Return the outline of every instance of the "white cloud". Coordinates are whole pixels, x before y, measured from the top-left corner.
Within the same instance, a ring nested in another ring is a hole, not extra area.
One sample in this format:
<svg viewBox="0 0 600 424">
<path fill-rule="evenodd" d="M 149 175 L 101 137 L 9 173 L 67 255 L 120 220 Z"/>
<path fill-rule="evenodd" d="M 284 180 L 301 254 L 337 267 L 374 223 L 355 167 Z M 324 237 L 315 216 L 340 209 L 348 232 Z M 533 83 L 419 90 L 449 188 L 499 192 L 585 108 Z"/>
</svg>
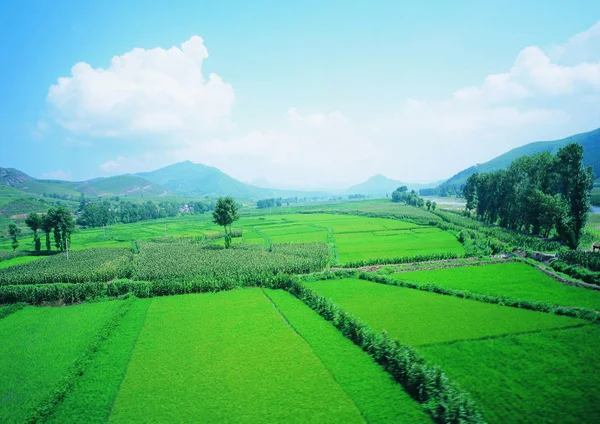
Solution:
<svg viewBox="0 0 600 424">
<path fill-rule="evenodd" d="M 171 134 L 175 132 L 211 132 L 228 126 L 230 114 L 235 97 L 232 87 L 214 73 L 205 78 L 202 71 L 203 61 L 209 56 L 202 37 L 193 36 L 179 47 L 146 49 L 136 48 L 120 56 L 113 57 L 108 68 L 94 68 L 86 62 L 76 63 L 71 70 L 71 76 L 59 78 L 57 84 L 50 86 L 47 100 L 56 112 L 57 122 L 72 132 L 89 135 L 115 137 L 154 134 Z"/>
<path fill-rule="evenodd" d="M 62 180 L 71 181 L 73 180 L 71 171 L 64 171 L 60 169 L 57 170 L 43 174 L 43 178 L 45 179 L 58 180 Z"/>
</svg>

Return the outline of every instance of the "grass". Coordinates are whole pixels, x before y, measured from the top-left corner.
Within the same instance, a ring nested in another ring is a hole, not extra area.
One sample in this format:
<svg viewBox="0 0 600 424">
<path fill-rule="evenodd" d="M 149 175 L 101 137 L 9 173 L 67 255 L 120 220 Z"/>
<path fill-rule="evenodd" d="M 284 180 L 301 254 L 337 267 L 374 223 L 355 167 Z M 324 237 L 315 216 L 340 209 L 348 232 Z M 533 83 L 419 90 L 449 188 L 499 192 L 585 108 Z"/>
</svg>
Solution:
<svg viewBox="0 0 600 424">
<path fill-rule="evenodd" d="M 434 283 L 441 286 L 478 293 L 497 296 L 504 296 L 516 299 L 524 299 L 545 302 L 557 305 L 580 307 L 600 310 L 600 292 L 578 287 L 568 286 L 558 282 L 527 264 L 517 262 L 513 263 L 494 264 L 479 266 L 450 268 L 389 274 L 389 276 L 399 280 L 429 283 Z"/>
<path fill-rule="evenodd" d="M 52 415 L 45 420 L 46 422 L 61 423 L 71 422 L 106 423 L 109 416 L 120 385 L 124 377 L 138 336 L 144 324 L 147 311 L 151 301 L 150 299 L 140 299 L 135 301 L 114 332 L 101 346 L 86 371 L 77 383 L 74 390 L 68 394 L 58 406 Z"/>
<path fill-rule="evenodd" d="M 358 407 L 368 423 L 392 423 L 403 422 L 418 423 L 431 421 L 418 404 L 407 395 L 398 383 L 356 345 L 346 338 L 330 323 L 323 319 L 299 300 L 282 290 L 265 290 L 266 293 L 289 323 L 310 346 L 313 351 L 332 374 L 335 379 Z"/>
<path fill-rule="evenodd" d="M 584 423 L 600 422 L 600 366 L 597 359 L 600 348 L 600 327 L 596 325 L 587 325 L 580 328 L 544 331 L 532 334 L 512 335 L 494 339 L 428 346 L 418 350 L 429 360 L 440 365 L 447 374 L 469 391 L 478 402 L 489 422 Z"/>
<path fill-rule="evenodd" d="M 23 257 L 18 257 L 8 260 L 0 262 L 0 269 L 8 267 L 13 265 L 17 265 L 26 263 L 34 261 L 44 257 L 45 256 L 21 256 Z"/>
<path fill-rule="evenodd" d="M 138 421 L 142 417 L 150 417 L 155 422 L 345 422 L 364 422 L 360 412 L 305 342 L 284 321 L 259 288 L 207 294 L 166 297 L 153 299 L 132 356 L 127 373 L 117 396 L 110 420 L 117 423 Z"/>
<path fill-rule="evenodd" d="M 358 317 L 377 330 L 386 330 L 391 337 L 396 338 L 403 343 L 415 346 L 498 336 L 508 334 L 579 325 L 585 322 L 578 319 L 495 305 L 427 292 L 355 279 L 342 279 L 308 283 L 310 287 L 323 296 L 330 298 L 344 309 Z"/>
<path fill-rule="evenodd" d="M 90 304 L 83 304 L 64 308 L 48 307 L 27 307 L 1 320 L 0 325 L 0 376 L 0 423 L 24 423 L 32 411 L 55 387 L 60 378 L 66 374 L 70 365 L 77 359 L 87 345 L 92 342 L 98 330 L 119 305 L 119 301 Z"/>
</svg>

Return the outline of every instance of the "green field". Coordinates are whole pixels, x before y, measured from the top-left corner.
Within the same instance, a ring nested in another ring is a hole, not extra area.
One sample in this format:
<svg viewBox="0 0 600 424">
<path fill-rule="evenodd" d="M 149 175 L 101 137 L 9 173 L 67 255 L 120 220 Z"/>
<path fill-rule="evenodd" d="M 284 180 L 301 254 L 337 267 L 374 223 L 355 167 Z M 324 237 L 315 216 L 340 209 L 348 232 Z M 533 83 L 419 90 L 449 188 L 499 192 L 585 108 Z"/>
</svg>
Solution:
<svg viewBox="0 0 600 424">
<path fill-rule="evenodd" d="M 0 320 L 0 359 L 0 400 L 0 422 L 9 423 L 17 423 L 26 422 L 31 413 L 57 385 L 59 380 L 67 373 L 70 365 L 79 357 L 86 346 L 93 341 L 96 333 L 107 319 L 117 310 L 120 301 L 89 304 L 85 304 L 63 308 L 45 307 L 27 307 Z"/>
<path fill-rule="evenodd" d="M 397 338 L 400 342 L 415 346 L 499 336 L 509 334 L 580 325 L 585 322 L 576 319 L 490 304 L 427 292 L 355 279 L 341 279 L 308 283 L 309 286 L 323 296 L 330 298 L 344 309 L 360 318 L 378 330 L 386 330 L 390 336 Z"/>
<path fill-rule="evenodd" d="M 432 293 L 379 284 L 361 280 L 347 279 L 313 282 L 309 286 L 377 329 L 386 331 L 401 342 L 415 346 L 426 359 L 439 366 L 474 396 L 489 422 L 529 422 L 532 416 L 536 422 L 596 422 L 600 412 L 600 407 L 597 401 L 600 390 L 599 366 L 596 360 L 598 345 L 598 326 L 576 319 L 476 302 Z"/>
<path fill-rule="evenodd" d="M 517 262 L 515 263 L 495 264 L 479 266 L 448 268 L 423 271 L 415 271 L 390 274 L 393 278 L 405 281 L 414 281 L 426 283 L 434 283 L 440 286 L 490 295 L 539 301 L 558 305 L 580 307 L 600 310 L 600 292 L 578 287 L 564 285 L 526 264 Z"/>
<path fill-rule="evenodd" d="M 192 295 L 153 299 L 115 402 L 110 422 L 132 422 L 142 416 L 152 417 L 155 422 L 347 422 L 364 422 L 356 404 L 315 353 L 309 344 L 289 326 L 260 289 L 249 289 L 212 294 Z M 424 418 L 412 401 L 396 391 L 391 391 L 408 405 L 404 407 L 412 416 Z M 363 373 L 383 377 L 377 368 L 363 366 Z M 368 359 L 361 351 L 352 350 L 353 354 Z M 334 342 L 342 342 L 347 349 L 346 341 L 334 338 Z M 403 406 L 388 405 L 397 409 Z"/>
<path fill-rule="evenodd" d="M 0 269 L 5 268 L 10 266 L 23 264 L 37 260 L 43 258 L 43 256 L 24 256 L 20 257 L 17 257 L 9 260 L 1 261 L 0 264 Z"/>
</svg>

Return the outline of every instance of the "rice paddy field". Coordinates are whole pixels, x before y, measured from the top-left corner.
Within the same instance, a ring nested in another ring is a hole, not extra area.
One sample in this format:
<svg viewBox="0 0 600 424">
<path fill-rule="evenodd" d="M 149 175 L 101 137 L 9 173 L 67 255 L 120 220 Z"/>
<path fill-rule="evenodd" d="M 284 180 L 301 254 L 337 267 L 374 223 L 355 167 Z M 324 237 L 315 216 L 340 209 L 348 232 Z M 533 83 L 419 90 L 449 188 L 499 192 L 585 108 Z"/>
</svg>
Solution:
<svg viewBox="0 0 600 424">
<path fill-rule="evenodd" d="M 482 303 L 458 298 L 355 279 L 342 279 L 309 283 L 312 288 L 378 330 L 383 330 L 403 343 L 414 346 L 428 360 L 442 368 L 475 398 L 489 422 L 596 422 L 600 416 L 599 396 L 600 378 L 600 366 L 595 358 L 600 333 L 597 326 L 578 319 Z"/>
<path fill-rule="evenodd" d="M 43 256 L 27 256 L 27 252 L 1 252 L 0 267 L 0 423 L 136 423 L 140 422 L 283 423 L 593 423 L 600 422 L 600 329 L 593 316 L 600 308 L 600 291 L 561 284 L 527 264 L 489 257 L 444 262 L 439 257 L 465 255 L 456 230 L 443 231 L 433 222 L 439 217 L 427 211 L 382 200 L 312 203 L 302 208 L 282 207 L 273 213 L 244 210 L 234 227 L 233 247 L 224 250 L 222 232 L 205 214 L 78 230 L 72 236 L 72 252 Z M 558 305 L 567 309 L 571 317 L 505 305 L 503 298 Z M 361 261 L 387 264 L 380 274 L 329 270 Z M 426 285 L 495 297 L 498 301 L 439 294 L 422 289 Z M 412 265 L 408 262 L 437 256 L 436 261 Z M 21 249 L 30 249 L 31 240 L 22 239 Z M 397 282 L 413 282 L 413 288 L 395 286 Z M 421 396 L 438 390 L 438 398 Z M 388 284 L 367 281 L 373 276 Z M 592 315 L 576 314 L 582 307 Z M 486 265 L 463 266 L 474 262 Z"/>
</svg>

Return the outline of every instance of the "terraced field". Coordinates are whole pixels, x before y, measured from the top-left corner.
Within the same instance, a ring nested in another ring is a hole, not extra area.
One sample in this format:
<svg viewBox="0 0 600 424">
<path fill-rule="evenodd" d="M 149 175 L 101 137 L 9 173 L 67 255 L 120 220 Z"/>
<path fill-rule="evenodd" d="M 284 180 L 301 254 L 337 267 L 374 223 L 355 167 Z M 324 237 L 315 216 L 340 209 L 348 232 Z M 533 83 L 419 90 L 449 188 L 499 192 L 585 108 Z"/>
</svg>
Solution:
<svg viewBox="0 0 600 424">
<path fill-rule="evenodd" d="M 597 326 L 577 319 L 488 304 L 426 292 L 353 279 L 312 282 L 309 286 L 377 329 L 386 331 L 401 342 L 415 346 L 424 357 L 445 370 L 468 391 L 472 393 L 490 422 L 528 422 L 532 416 L 536 422 L 595 422 L 600 415 L 598 400 L 600 381 L 600 366 L 595 358 L 600 333 Z M 583 340 L 594 338 L 590 343 Z"/>
</svg>

